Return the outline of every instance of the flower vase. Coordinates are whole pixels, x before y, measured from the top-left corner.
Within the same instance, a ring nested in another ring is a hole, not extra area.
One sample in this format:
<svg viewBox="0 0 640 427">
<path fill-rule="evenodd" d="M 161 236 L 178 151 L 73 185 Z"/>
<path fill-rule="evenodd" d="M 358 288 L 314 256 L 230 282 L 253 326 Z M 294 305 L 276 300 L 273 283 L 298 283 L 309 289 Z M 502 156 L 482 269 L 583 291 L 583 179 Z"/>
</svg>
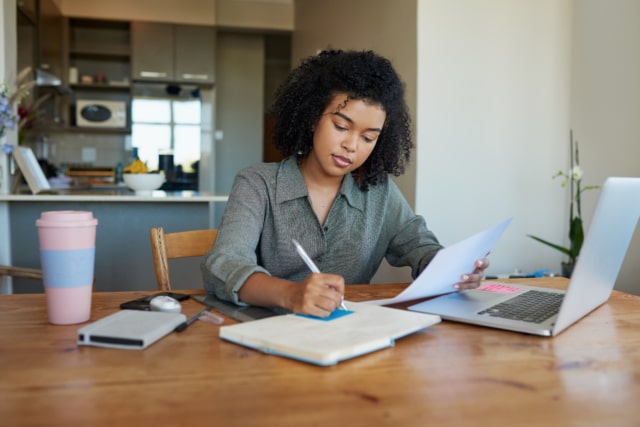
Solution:
<svg viewBox="0 0 640 427">
<path fill-rule="evenodd" d="M 0 151 L 0 194 L 7 195 L 5 194 L 10 194 L 11 190 L 12 183 L 11 176 L 11 154 L 8 154 L 1 150 Z M 0 146 L 2 143 L 0 141 Z"/>
<path fill-rule="evenodd" d="M 571 278 L 575 264 L 574 263 L 566 262 L 562 262 L 561 265 L 562 277 L 569 278 Z"/>
</svg>

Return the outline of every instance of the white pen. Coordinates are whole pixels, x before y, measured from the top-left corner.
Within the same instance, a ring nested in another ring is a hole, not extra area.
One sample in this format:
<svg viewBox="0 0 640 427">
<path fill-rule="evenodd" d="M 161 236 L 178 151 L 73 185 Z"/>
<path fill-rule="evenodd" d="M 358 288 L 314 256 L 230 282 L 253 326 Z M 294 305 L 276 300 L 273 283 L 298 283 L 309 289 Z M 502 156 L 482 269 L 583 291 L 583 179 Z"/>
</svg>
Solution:
<svg viewBox="0 0 640 427">
<path fill-rule="evenodd" d="M 292 239 L 292 241 L 295 246 L 297 252 L 302 259 L 310 270 L 314 273 L 321 273 L 317 266 L 309 256 L 301 245 L 296 239 Z M 347 307 L 344 303 L 343 297 L 341 300 L 340 308 L 347 311 Z"/>
</svg>

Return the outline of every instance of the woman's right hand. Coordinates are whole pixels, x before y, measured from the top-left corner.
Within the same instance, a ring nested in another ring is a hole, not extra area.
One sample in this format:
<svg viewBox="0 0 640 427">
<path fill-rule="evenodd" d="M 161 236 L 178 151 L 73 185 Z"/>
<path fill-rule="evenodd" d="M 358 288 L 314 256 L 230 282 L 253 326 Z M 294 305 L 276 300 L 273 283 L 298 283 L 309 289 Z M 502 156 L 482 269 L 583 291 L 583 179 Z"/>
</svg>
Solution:
<svg viewBox="0 0 640 427">
<path fill-rule="evenodd" d="M 253 273 L 245 282 L 238 292 L 238 299 L 247 304 L 265 307 L 279 307 L 297 313 L 311 315 L 319 317 L 327 317 L 341 304 L 345 287 L 344 278 L 338 275 L 321 273 L 312 273 L 303 282 L 292 282 L 262 273 Z"/>
<path fill-rule="evenodd" d="M 286 308 L 295 313 L 306 314 L 321 317 L 326 317 L 339 307 L 342 301 L 345 287 L 344 278 L 338 275 L 321 273 L 311 273 L 302 283 L 292 283 L 288 291 L 288 301 Z"/>
</svg>

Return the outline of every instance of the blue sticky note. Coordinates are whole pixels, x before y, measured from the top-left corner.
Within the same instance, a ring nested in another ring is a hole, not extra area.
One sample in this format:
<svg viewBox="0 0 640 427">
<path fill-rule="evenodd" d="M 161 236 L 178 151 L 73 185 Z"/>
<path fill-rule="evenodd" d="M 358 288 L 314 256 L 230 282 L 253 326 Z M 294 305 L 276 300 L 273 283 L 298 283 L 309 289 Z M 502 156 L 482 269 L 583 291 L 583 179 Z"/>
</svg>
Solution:
<svg viewBox="0 0 640 427">
<path fill-rule="evenodd" d="M 315 320 L 326 321 L 331 321 L 344 316 L 354 313 L 354 312 L 355 311 L 351 310 L 335 309 L 329 316 L 325 318 L 310 315 L 302 314 L 296 314 L 296 316 L 304 317 L 307 318 Z"/>
</svg>

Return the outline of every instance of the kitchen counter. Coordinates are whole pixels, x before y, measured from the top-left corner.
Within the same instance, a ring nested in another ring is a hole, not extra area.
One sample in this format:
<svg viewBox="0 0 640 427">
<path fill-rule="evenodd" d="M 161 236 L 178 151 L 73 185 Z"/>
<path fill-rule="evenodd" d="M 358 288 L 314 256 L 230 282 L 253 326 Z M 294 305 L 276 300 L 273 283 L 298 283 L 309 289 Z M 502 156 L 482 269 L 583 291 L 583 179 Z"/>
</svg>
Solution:
<svg viewBox="0 0 640 427">
<path fill-rule="evenodd" d="M 135 203 L 152 202 L 187 203 L 194 202 L 198 203 L 207 202 L 227 202 L 228 195 L 223 195 L 203 192 L 187 191 L 177 191 L 173 192 L 161 191 L 154 191 L 148 194 L 137 194 L 125 188 L 110 188 L 108 189 L 102 189 L 62 190 L 54 193 L 28 194 L 18 194 L 0 195 L 0 202 L 108 202 L 131 202 Z"/>
<path fill-rule="evenodd" d="M 60 210 L 90 210 L 98 220 L 96 243 L 96 259 L 95 274 L 97 291 L 143 290 L 156 290 L 156 282 L 150 246 L 149 229 L 154 226 L 163 226 L 166 232 L 210 228 L 217 228 L 228 197 L 224 195 L 186 191 L 169 192 L 155 191 L 144 195 L 136 194 L 125 187 L 101 188 L 74 189 L 54 194 L 20 194 L 0 195 L 0 263 L 25 267 L 40 268 L 38 237 L 35 222 L 43 211 Z M 176 289 L 190 289 L 199 287 L 201 282 L 198 259 L 176 260 L 171 267 L 172 282 Z M 0 284 L 0 293 L 23 292 L 42 292 L 42 284 L 25 279 L 5 279 Z"/>
</svg>

